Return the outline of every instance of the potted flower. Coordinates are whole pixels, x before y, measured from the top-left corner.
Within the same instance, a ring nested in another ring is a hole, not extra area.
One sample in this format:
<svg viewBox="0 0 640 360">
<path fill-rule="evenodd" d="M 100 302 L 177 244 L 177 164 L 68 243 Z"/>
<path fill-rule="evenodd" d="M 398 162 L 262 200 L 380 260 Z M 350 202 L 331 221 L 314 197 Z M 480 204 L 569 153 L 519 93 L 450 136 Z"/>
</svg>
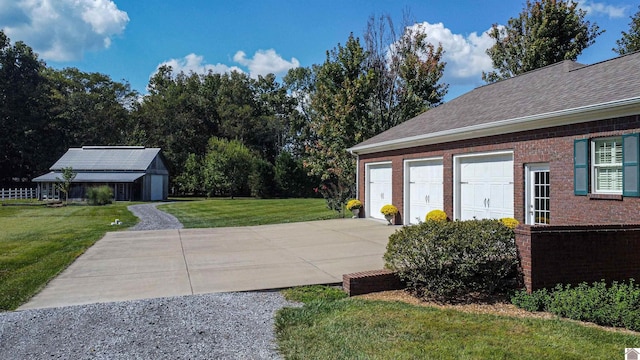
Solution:
<svg viewBox="0 0 640 360">
<path fill-rule="evenodd" d="M 384 205 L 381 209 L 381 213 L 386 217 L 384 218 L 388 221 L 388 225 L 392 225 L 392 221 L 395 216 L 398 212 L 398 209 L 394 205 L 388 204 Z"/>
<path fill-rule="evenodd" d="M 362 206 L 362 202 L 356 199 L 350 199 L 345 207 L 353 213 L 353 219 L 358 218 L 360 210 Z"/>
</svg>

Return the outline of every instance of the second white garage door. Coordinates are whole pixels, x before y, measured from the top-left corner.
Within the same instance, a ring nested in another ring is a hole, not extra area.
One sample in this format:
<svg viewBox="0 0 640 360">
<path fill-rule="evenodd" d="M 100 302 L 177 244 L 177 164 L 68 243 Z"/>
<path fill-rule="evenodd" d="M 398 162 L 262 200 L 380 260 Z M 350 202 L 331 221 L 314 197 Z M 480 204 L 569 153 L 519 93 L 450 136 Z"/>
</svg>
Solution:
<svg viewBox="0 0 640 360">
<path fill-rule="evenodd" d="M 367 187 L 366 212 L 368 217 L 380 219 L 384 219 L 384 215 L 380 214 L 380 209 L 387 204 L 392 204 L 392 169 L 391 164 L 375 164 L 367 166 Z"/>
<path fill-rule="evenodd" d="M 468 156 L 455 158 L 457 176 L 457 199 L 455 199 L 456 213 L 456 218 L 463 220 L 473 219 L 514 217 L 513 184 L 513 156 L 510 152 L 496 155 Z"/>
<path fill-rule="evenodd" d="M 432 210 L 443 210 L 443 170 L 442 159 L 434 160 L 410 161 L 406 162 L 406 178 L 409 184 L 405 184 L 405 204 L 409 204 L 405 208 L 407 212 L 405 215 L 405 223 L 410 224 L 416 224 L 424 220 L 427 213 Z"/>
</svg>

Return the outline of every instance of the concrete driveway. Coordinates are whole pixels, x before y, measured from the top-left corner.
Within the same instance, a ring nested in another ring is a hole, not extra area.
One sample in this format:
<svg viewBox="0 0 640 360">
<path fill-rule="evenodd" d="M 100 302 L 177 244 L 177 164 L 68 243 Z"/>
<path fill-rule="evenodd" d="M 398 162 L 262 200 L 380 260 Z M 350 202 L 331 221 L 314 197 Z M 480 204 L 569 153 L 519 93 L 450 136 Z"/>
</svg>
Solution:
<svg viewBox="0 0 640 360">
<path fill-rule="evenodd" d="M 38 294 L 18 309 L 43 308 L 94 303 L 220 292 L 273 289 L 302 285 L 340 283 L 343 274 L 382 268 L 384 254 L 389 235 L 400 227 L 368 219 L 339 219 L 333 220 L 249 227 L 109 232 Z"/>
</svg>

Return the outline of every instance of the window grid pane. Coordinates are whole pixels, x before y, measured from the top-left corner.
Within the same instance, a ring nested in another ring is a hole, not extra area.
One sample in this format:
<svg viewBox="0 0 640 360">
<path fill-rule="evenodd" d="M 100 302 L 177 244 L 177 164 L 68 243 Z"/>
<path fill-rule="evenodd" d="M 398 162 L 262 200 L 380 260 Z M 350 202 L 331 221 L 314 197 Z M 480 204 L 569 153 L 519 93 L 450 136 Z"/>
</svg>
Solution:
<svg viewBox="0 0 640 360">
<path fill-rule="evenodd" d="M 534 172 L 534 204 L 534 224 L 550 224 L 550 186 L 549 171 L 544 170 Z"/>
<path fill-rule="evenodd" d="M 595 150 L 595 164 L 598 165 L 604 164 L 617 165 L 622 165 L 622 148 L 621 139 L 612 139 L 610 140 L 601 140 L 595 142 L 596 149 Z"/>
<path fill-rule="evenodd" d="M 623 185 L 622 178 L 622 138 L 616 138 L 614 139 L 607 139 L 594 141 L 594 174 L 595 192 L 612 193 L 621 193 Z"/>
</svg>

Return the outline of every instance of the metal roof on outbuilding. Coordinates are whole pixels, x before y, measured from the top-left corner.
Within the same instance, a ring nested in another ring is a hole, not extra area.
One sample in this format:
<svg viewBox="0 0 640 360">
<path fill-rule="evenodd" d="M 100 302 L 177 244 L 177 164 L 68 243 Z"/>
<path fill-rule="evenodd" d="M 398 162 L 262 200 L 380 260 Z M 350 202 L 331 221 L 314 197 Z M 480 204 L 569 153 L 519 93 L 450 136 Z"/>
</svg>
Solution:
<svg viewBox="0 0 640 360">
<path fill-rule="evenodd" d="M 139 146 L 86 146 L 81 148 L 71 148 L 49 169 L 53 171 L 58 171 L 68 167 L 73 168 L 74 172 L 91 171 L 146 171 L 160 152 L 160 148 L 147 148 Z"/>
<path fill-rule="evenodd" d="M 75 183 L 128 183 L 133 182 L 146 174 L 143 172 L 77 172 L 76 176 L 72 182 Z M 62 172 L 53 171 L 51 172 L 33 179 L 34 182 L 58 182 L 62 180 L 63 176 Z"/>
</svg>

